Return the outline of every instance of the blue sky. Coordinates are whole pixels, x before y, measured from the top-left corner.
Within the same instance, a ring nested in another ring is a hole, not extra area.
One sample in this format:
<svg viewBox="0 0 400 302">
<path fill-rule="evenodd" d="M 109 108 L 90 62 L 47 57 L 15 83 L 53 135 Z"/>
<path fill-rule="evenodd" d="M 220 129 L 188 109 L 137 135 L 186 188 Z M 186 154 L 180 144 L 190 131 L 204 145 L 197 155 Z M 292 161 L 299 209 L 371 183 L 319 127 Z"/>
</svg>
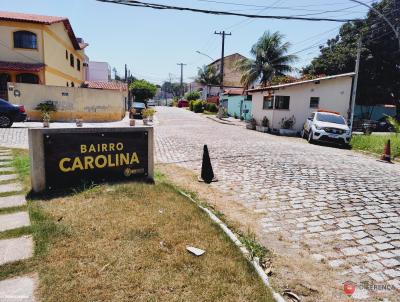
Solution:
<svg viewBox="0 0 400 302">
<path fill-rule="evenodd" d="M 180 70 L 176 64 L 182 62 L 188 64 L 184 70 L 184 79 L 189 82 L 197 73 L 197 68 L 210 62 L 209 58 L 195 53 L 198 50 L 214 58 L 221 57 L 221 37 L 213 34 L 215 30 L 226 30 L 232 32 L 232 36 L 227 37 L 225 54 L 229 54 L 237 52 L 247 56 L 251 47 L 266 30 L 281 31 L 292 44 L 291 52 L 296 52 L 299 57 L 298 67 L 305 65 L 318 53 L 318 45 L 337 34 L 341 23 L 329 22 L 314 22 L 271 20 L 251 20 L 241 17 L 215 16 L 185 12 L 152 10 L 98 2 L 94 0 L 0 0 L 0 10 L 32 13 L 68 17 L 77 36 L 85 39 L 90 45 L 87 49 L 87 53 L 91 60 L 108 62 L 122 74 L 124 63 L 128 65 L 134 76 L 158 83 L 168 79 L 170 73 L 174 80 L 179 80 Z M 310 17 L 322 16 L 338 18 L 364 18 L 367 9 L 348 0 L 221 0 L 214 1 L 235 3 L 237 5 L 218 3 L 208 0 L 144 0 L 150 2 L 219 10 L 238 11 L 252 14 L 285 15 L 319 14 Z M 321 11 L 330 11 L 321 15 Z"/>
</svg>

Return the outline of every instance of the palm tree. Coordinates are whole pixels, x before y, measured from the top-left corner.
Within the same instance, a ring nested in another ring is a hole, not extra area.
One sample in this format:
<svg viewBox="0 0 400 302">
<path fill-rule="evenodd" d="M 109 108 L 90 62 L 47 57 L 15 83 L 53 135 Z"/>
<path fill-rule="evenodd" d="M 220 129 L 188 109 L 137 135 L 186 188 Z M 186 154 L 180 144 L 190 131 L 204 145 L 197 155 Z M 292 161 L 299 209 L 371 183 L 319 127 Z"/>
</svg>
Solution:
<svg viewBox="0 0 400 302">
<path fill-rule="evenodd" d="M 198 83 L 203 85 L 207 87 L 207 97 L 209 93 L 209 89 L 210 85 L 219 85 L 220 83 L 220 78 L 217 72 L 213 66 L 208 65 L 204 65 L 203 67 L 198 69 L 198 73 L 197 77 L 195 81 Z"/>
<path fill-rule="evenodd" d="M 271 33 L 267 30 L 252 48 L 250 52 L 254 59 L 242 59 L 237 62 L 236 67 L 238 71 L 242 72 L 241 82 L 243 86 L 248 87 L 255 82 L 258 81 L 264 86 L 275 76 L 284 76 L 285 74 L 294 70 L 295 69 L 289 65 L 297 60 L 297 56 L 288 54 L 287 53 L 291 45 L 289 42 L 283 43 L 284 36 L 278 32 Z"/>
</svg>

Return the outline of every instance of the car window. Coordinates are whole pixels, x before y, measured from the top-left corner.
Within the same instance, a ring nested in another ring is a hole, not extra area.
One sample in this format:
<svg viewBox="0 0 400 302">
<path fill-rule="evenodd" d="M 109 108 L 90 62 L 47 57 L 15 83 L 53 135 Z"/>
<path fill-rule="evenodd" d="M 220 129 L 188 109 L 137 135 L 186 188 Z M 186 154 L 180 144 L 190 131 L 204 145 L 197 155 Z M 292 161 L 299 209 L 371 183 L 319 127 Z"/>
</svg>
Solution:
<svg viewBox="0 0 400 302">
<path fill-rule="evenodd" d="M 137 102 L 133 103 L 133 107 L 138 108 L 145 108 L 145 104 L 143 103 L 135 103 Z"/>
<path fill-rule="evenodd" d="M 342 116 L 330 114 L 318 113 L 317 116 L 317 121 L 333 123 L 338 124 L 345 125 L 346 123 L 343 117 Z"/>
</svg>

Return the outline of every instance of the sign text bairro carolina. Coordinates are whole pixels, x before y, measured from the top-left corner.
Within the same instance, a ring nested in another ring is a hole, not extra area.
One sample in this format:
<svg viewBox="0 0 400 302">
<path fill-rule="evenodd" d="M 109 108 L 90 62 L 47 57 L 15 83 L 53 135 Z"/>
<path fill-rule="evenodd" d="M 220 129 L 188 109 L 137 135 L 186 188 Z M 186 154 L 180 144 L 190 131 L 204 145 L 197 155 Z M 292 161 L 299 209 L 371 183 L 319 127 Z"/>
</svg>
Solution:
<svg viewBox="0 0 400 302">
<path fill-rule="evenodd" d="M 81 128 L 59 129 L 29 129 L 30 152 L 32 167 L 32 187 L 35 192 L 39 192 L 47 190 L 57 190 L 84 184 L 132 180 L 153 180 L 153 128 L 149 127 L 136 128 Z"/>
</svg>

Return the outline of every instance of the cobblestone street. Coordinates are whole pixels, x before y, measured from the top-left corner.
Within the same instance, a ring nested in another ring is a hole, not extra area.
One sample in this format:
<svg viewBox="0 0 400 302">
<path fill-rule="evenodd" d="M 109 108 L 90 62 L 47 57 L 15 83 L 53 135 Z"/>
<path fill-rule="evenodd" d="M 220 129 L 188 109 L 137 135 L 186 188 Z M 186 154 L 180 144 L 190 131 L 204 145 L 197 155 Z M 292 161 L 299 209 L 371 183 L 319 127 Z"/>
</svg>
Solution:
<svg viewBox="0 0 400 302">
<path fill-rule="evenodd" d="M 175 164 L 200 172 L 203 145 L 208 144 L 214 169 L 219 179 L 213 186 L 228 193 L 234 193 L 244 206 L 262 215 L 260 221 L 265 239 L 278 234 L 290 242 L 292 248 L 298 250 L 307 249 L 317 261 L 324 261 L 336 269 L 349 280 L 358 281 L 368 281 L 400 289 L 400 165 L 383 163 L 373 158 L 352 151 L 325 146 L 311 145 L 299 138 L 289 138 L 270 135 L 244 129 L 243 127 L 221 124 L 183 109 L 162 107 L 158 107 L 157 120 L 155 128 L 156 148 L 156 159 L 158 163 Z M 28 148 L 27 128 L 0 129 L 0 146 Z"/>
<path fill-rule="evenodd" d="M 241 127 L 220 124 L 185 110 L 174 108 L 157 108 L 159 124 L 156 128 L 156 158 L 159 163 L 175 163 L 196 171 L 200 171 L 203 143 L 208 145 L 214 168 L 220 181 L 213 185 L 227 192 L 234 192 L 245 206 L 262 214 L 263 231 L 266 238 L 272 233 L 279 233 L 292 243 L 294 249 L 308 248 L 316 260 L 325 261 L 352 280 L 372 281 L 381 284 L 387 284 L 400 290 L 400 166 L 383 163 L 369 157 L 347 150 L 324 146 L 311 145 L 301 139 L 280 137 L 247 130 Z"/>
</svg>

